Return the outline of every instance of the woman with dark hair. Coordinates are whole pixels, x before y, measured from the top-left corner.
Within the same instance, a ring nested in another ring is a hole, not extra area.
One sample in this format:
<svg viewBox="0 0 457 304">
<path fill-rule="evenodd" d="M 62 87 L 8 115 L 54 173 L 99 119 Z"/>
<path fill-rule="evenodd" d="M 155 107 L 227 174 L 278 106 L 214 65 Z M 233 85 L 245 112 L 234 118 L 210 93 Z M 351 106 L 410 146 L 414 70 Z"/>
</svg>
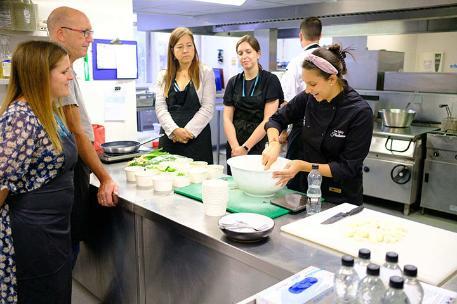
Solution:
<svg viewBox="0 0 457 304">
<path fill-rule="evenodd" d="M 278 138 L 279 134 L 289 123 L 299 120 L 303 120 L 303 130 L 301 136 L 301 142 L 296 142 L 302 145 L 302 157 L 289 163 L 287 167 L 273 174 L 279 179 L 278 183 L 285 184 L 293 178 L 298 178 L 298 191 L 307 192 L 307 175 L 311 170 L 312 164 L 318 164 L 323 180 L 321 187 L 323 197 L 328 201 L 336 203 L 346 202 L 361 205 L 363 200 L 362 177 L 362 169 L 363 161 L 367 155 L 370 147 L 373 127 L 373 113 L 367 102 L 343 79 L 343 75 L 347 73 L 344 59 L 348 52 L 336 44 L 327 48 L 318 48 L 306 57 L 303 63 L 302 76 L 306 86 L 306 90 L 296 96 L 284 107 L 272 116 L 266 126 L 269 143 L 268 148 L 263 151 L 263 162 L 267 169 L 278 157 L 281 147 Z"/>
<path fill-rule="evenodd" d="M 74 199 L 73 169 L 77 159 L 77 151 L 73 136 L 67 128 L 63 114 L 60 110 L 60 98 L 69 95 L 69 82 L 73 79 L 69 57 L 66 50 L 54 43 L 43 41 L 29 41 L 19 45 L 12 56 L 12 71 L 6 95 L 0 107 L 0 273 L 0 303 L 71 303 L 71 256 L 70 215 Z"/>
<path fill-rule="evenodd" d="M 261 154 L 267 141 L 264 126 L 272 114 L 276 112 L 280 103 L 284 99 L 281 85 L 277 76 L 267 71 L 263 70 L 258 61 L 261 55 L 259 43 L 255 38 L 249 35 L 245 35 L 236 43 L 236 49 L 243 71 L 230 79 L 227 85 L 224 96 L 224 129 L 228 142 L 226 146 L 227 154 L 227 158 L 241 155 L 252 154 Z"/>
<path fill-rule="evenodd" d="M 200 63 L 192 32 L 188 28 L 179 27 L 172 32 L 169 39 L 167 69 L 160 72 L 155 89 L 156 99 L 155 107 L 157 116 L 162 128 L 161 133 L 165 132 L 166 136 L 160 137 L 159 146 L 168 152 L 185 156 L 198 160 L 213 163 L 210 123 L 213 115 L 216 90 L 213 70 Z"/>
</svg>

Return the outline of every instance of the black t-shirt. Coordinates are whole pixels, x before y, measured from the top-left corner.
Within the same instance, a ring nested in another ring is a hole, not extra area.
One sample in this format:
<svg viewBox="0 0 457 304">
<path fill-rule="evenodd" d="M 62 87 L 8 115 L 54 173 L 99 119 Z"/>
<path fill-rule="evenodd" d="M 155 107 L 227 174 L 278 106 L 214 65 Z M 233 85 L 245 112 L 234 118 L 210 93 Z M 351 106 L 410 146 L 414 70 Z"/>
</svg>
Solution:
<svg viewBox="0 0 457 304">
<path fill-rule="evenodd" d="M 257 84 L 254 90 L 254 95 L 261 94 L 263 99 L 265 103 L 277 100 L 278 98 L 280 103 L 282 103 L 284 99 L 283 91 L 279 80 L 277 76 L 269 72 L 264 70 L 260 70 L 259 75 L 260 76 Z M 242 92 L 243 72 L 231 77 L 226 87 L 223 104 L 227 106 L 234 106 L 233 99 L 233 94 L 238 94 L 241 96 Z M 250 96 L 250 93 L 255 81 L 255 78 L 245 82 L 245 90 L 246 96 Z"/>
</svg>

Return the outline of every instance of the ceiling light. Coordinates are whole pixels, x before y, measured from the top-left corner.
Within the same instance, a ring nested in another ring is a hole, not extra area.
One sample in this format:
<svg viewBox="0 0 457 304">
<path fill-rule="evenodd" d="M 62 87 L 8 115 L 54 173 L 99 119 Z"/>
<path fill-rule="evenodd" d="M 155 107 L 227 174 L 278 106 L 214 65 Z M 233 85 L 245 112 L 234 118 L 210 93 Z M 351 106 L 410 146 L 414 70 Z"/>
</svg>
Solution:
<svg viewBox="0 0 457 304">
<path fill-rule="evenodd" d="M 193 0 L 195 1 L 206 2 L 218 4 L 227 5 L 241 6 L 242 5 L 247 1 L 245 0 Z"/>
</svg>

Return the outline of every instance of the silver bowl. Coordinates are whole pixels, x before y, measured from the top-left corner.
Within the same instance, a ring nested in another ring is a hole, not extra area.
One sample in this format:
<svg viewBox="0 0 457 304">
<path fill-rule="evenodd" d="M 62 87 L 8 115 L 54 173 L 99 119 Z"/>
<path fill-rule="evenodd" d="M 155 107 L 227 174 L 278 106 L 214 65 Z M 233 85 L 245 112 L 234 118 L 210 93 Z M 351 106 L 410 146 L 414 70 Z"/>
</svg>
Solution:
<svg viewBox="0 0 457 304">
<path fill-rule="evenodd" d="M 381 116 L 384 126 L 388 127 L 403 128 L 410 127 L 416 114 L 415 110 L 395 109 L 381 109 L 379 112 Z"/>
</svg>

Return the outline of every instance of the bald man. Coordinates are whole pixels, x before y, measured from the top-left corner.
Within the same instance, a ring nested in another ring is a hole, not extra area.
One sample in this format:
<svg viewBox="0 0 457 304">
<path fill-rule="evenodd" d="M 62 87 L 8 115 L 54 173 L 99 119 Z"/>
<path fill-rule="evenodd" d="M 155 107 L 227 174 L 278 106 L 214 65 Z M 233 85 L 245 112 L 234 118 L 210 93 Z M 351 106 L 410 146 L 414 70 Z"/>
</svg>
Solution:
<svg viewBox="0 0 457 304">
<path fill-rule="evenodd" d="M 99 204 L 103 206 L 114 206 L 117 202 L 117 193 L 118 187 L 103 166 L 93 146 L 94 136 L 92 128 L 84 103 L 77 79 L 77 75 L 73 72 L 73 79 L 70 83 L 70 95 L 62 100 L 65 117 L 70 131 L 74 134 L 79 154 L 79 158 L 74 171 L 75 199 L 72 213 L 71 224 L 74 255 L 74 264 L 79 250 L 79 241 L 84 240 L 88 233 L 89 196 L 89 176 L 91 170 L 100 181 L 100 185 L 97 196 Z M 86 55 L 89 46 L 93 39 L 93 33 L 90 21 L 83 12 L 69 7 L 60 7 L 52 11 L 48 18 L 47 22 L 50 39 L 64 47 L 68 51 L 71 64 Z"/>
</svg>

